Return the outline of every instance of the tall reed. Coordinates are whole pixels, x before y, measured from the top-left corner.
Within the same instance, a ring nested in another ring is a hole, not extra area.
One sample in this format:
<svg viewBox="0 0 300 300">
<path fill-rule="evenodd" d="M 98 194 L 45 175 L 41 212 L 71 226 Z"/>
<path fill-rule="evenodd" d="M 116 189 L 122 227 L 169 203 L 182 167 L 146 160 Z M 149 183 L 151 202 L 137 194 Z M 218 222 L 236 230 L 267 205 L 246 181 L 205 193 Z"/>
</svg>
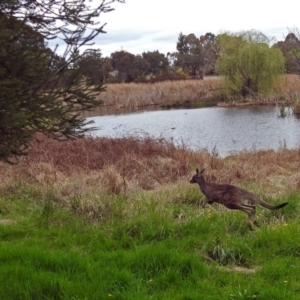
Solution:
<svg viewBox="0 0 300 300">
<path fill-rule="evenodd" d="M 198 80 L 169 81 L 154 83 L 139 83 L 117 84 L 111 84 L 107 85 L 107 91 L 101 94 L 101 98 L 104 102 L 104 105 L 113 106 L 117 108 L 126 107 L 126 108 L 161 105 L 170 105 L 178 103 L 193 102 L 206 98 L 212 98 L 217 97 L 222 86 L 222 80 L 219 78 L 212 78 L 214 79 Z"/>
<path fill-rule="evenodd" d="M 261 95 L 257 95 L 253 98 L 242 99 L 240 98 L 228 99 L 223 98 L 223 82 L 222 77 L 218 76 L 212 77 L 208 77 L 203 80 L 192 80 L 170 81 L 151 83 L 108 84 L 106 92 L 101 93 L 100 97 L 104 102 L 103 106 L 111 106 L 115 108 L 136 108 L 148 106 L 152 106 L 185 105 L 198 102 L 198 101 L 207 99 L 213 101 L 220 101 L 224 99 L 229 103 L 223 103 L 223 105 L 233 104 L 236 105 L 245 105 L 245 101 L 249 104 L 274 104 L 283 103 L 292 105 L 299 101 L 300 89 L 300 78 L 296 75 L 291 74 L 289 75 L 282 75 L 279 79 L 274 91 L 268 94 Z"/>
</svg>

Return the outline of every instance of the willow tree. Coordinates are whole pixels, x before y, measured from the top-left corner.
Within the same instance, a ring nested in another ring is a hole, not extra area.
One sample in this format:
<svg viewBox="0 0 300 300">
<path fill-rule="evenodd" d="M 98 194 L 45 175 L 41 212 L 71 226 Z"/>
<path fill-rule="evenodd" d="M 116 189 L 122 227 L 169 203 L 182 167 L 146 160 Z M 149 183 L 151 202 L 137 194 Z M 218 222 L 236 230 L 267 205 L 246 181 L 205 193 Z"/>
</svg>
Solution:
<svg viewBox="0 0 300 300">
<path fill-rule="evenodd" d="M 111 4 L 115 2 L 124 2 L 124 0 L 104 0 L 100 1 L 80 0 L 12 0 L 0 2 L 0 145 L 0 161 L 12 162 L 12 158 L 26 154 L 29 144 L 35 138 L 35 133 L 40 132 L 58 139 L 69 139 L 83 136 L 86 131 L 88 122 L 79 114 L 83 110 L 90 110 L 99 104 L 99 94 L 104 88 L 100 85 L 93 85 L 87 78 L 84 83 L 80 69 L 74 68 L 75 63 L 73 53 L 78 53 L 77 60 L 85 53 L 80 49 L 89 47 L 97 35 L 104 32 L 104 24 L 99 23 L 99 15 L 113 10 Z"/>
<path fill-rule="evenodd" d="M 225 88 L 227 93 L 231 95 L 241 95 L 245 98 L 248 94 L 254 96 L 266 93 L 273 89 L 280 74 L 284 73 L 284 58 L 282 52 L 278 49 L 270 47 L 268 38 L 260 32 L 254 31 L 248 31 L 237 34 L 230 34 L 226 33 L 218 36 L 218 41 L 220 49 L 219 57 L 216 63 L 219 73 L 225 77 Z"/>
</svg>

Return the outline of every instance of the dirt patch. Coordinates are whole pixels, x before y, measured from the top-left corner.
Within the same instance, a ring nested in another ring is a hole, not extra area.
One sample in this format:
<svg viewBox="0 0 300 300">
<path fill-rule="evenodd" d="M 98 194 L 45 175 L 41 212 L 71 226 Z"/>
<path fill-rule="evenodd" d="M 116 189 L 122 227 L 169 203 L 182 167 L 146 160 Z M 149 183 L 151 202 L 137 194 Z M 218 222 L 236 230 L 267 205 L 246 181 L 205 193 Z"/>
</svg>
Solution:
<svg viewBox="0 0 300 300">
<path fill-rule="evenodd" d="M 232 273 L 249 274 L 254 274 L 261 270 L 261 267 L 257 266 L 256 266 L 252 268 L 246 268 L 237 266 L 233 266 L 229 267 L 218 266 L 218 270 L 219 269 L 223 271 Z"/>
<path fill-rule="evenodd" d="M 0 219 L 0 226 L 3 225 L 10 225 L 15 224 L 15 221 L 10 219 Z"/>
</svg>

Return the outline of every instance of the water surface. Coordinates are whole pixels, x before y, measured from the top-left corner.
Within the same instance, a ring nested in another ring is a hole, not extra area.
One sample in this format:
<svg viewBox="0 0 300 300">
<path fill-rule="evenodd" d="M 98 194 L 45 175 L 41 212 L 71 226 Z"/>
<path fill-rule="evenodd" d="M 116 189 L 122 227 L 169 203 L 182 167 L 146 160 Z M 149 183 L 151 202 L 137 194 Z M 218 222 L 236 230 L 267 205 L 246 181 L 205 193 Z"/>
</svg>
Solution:
<svg viewBox="0 0 300 300">
<path fill-rule="evenodd" d="M 215 148 L 221 156 L 225 156 L 237 153 L 244 150 L 263 150 L 272 149 L 277 150 L 282 147 L 291 148 L 299 147 L 300 143 L 300 120 L 286 108 L 287 116 L 283 118 L 279 116 L 279 108 L 272 106 L 261 106 L 257 107 L 242 107 L 220 108 L 222 107 L 208 108 L 149 111 L 120 115 L 95 116 L 87 119 L 91 119 L 96 123 L 92 124 L 99 129 L 92 134 L 97 136 L 104 137 L 143 136 L 147 135 L 155 138 L 162 137 L 172 141 L 177 145 L 184 145 L 189 148 L 197 150 L 205 148 L 211 151 Z"/>
</svg>

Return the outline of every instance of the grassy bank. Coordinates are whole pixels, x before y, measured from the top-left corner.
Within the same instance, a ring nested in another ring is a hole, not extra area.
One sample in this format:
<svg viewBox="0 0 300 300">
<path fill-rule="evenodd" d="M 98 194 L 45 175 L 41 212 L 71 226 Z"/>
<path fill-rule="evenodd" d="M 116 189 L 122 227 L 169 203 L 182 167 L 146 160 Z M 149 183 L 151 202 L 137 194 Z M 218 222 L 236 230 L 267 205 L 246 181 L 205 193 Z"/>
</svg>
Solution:
<svg viewBox="0 0 300 300">
<path fill-rule="evenodd" d="M 116 84 L 108 84 L 106 92 L 101 93 L 101 98 L 104 102 L 104 106 L 111 106 L 117 108 L 136 108 L 148 106 L 175 107 L 179 106 L 192 107 L 198 107 L 216 105 L 220 103 L 224 105 L 244 105 L 245 103 L 252 104 L 279 104 L 283 103 L 290 104 L 294 104 L 300 102 L 299 93 L 300 95 L 300 83 L 299 76 L 295 75 L 283 75 L 280 79 L 276 88 L 273 92 L 267 95 L 258 95 L 254 98 L 241 99 L 229 98 L 224 102 L 224 97 L 222 96 L 224 92 L 223 87 L 223 82 L 221 77 L 208 77 L 204 80 L 193 80 L 171 81 L 161 82 L 152 84 L 142 83 Z"/>
<path fill-rule="evenodd" d="M 297 150 L 288 150 L 245 153 L 220 160 L 216 151 L 212 154 L 205 151 L 195 153 L 182 148 L 176 148 L 164 140 L 104 139 L 78 141 L 61 143 L 45 139 L 31 150 L 28 156 L 15 166 L 1 165 L 0 202 L 0 226 L 1 242 L 0 246 L 1 268 L 0 294 L 5 295 L 5 299 L 266 299 L 298 299 L 300 288 L 298 277 L 300 264 L 299 211 L 299 171 L 300 155 Z M 230 183 L 245 187 L 272 203 L 288 201 L 289 205 L 280 211 L 272 212 L 258 207 L 258 217 L 261 227 L 250 233 L 245 225 L 246 215 L 241 212 L 229 211 L 217 205 L 203 206 L 202 196 L 198 187 L 187 183 L 197 167 L 206 168 L 207 180 Z"/>
</svg>

